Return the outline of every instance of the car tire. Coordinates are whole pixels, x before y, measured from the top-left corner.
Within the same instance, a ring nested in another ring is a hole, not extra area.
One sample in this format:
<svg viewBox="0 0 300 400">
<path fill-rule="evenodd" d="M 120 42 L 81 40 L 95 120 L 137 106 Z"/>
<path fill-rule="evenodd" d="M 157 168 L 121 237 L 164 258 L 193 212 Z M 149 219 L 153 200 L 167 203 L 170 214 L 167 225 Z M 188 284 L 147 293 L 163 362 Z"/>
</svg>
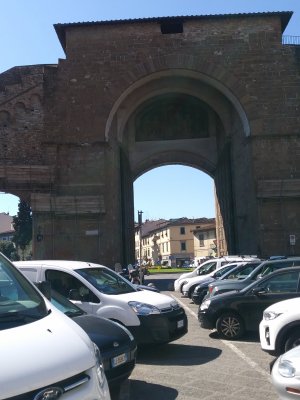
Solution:
<svg viewBox="0 0 300 400">
<path fill-rule="evenodd" d="M 188 295 L 188 296 L 191 300 L 192 296 L 192 295 L 197 285 L 192 286 L 189 290 Z"/>
<path fill-rule="evenodd" d="M 241 317 L 238 314 L 228 312 L 223 314 L 218 318 L 216 325 L 216 328 L 218 333 L 223 339 L 227 339 L 234 340 L 240 338 L 244 333 L 245 332 L 244 323 Z"/>
<path fill-rule="evenodd" d="M 291 331 L 284 345 L 284 352 L 286 352 L 291 349 L 299 345 L 300 345 L 300 329 L 299 327 Z"/>
</svg>

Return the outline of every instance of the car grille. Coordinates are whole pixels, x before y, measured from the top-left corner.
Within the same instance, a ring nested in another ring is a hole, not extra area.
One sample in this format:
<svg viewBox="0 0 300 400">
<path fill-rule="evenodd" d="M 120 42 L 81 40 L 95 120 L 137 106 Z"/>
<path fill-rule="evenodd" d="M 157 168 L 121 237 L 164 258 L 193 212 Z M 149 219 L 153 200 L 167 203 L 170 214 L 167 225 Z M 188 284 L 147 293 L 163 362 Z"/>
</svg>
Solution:
<svg viewBox="0 0 300 400">
<path fill-rule="evenodd" d="M 90 377 L 86 374 L 85 373 L 81 373 L 70 378 L 58 382 L 52 383 L 44 387 L 19 395 L 11 397 L 4 399 L 5 400 L 33 400 L 36 395 L 41 391 L 49 387 L 58 387 L 62 389 L 64 393 L 70 391 L 75 388 L 84 384 L 89 381 Z"/>
<path fill-rule="evenodd" d="M 171 305 L 168 307 L 161 309 L 160 311 L 163 313 L 171 312 L 175 310 L 179 310 L 180 309 L 180 305 L 179 304 L 175 304 L 177 305 L 171 306 Z"/>
</svg>

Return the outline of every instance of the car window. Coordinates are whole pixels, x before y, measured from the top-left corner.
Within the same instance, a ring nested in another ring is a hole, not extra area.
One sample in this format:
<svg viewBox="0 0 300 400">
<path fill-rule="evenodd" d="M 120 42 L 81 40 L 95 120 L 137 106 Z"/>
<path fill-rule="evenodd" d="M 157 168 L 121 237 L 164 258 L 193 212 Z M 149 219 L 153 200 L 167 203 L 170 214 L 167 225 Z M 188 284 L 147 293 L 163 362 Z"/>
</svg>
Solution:
<svg viewBox="0 0 300 400">
<path fill-rule="evenodd" d="M 276 275 L 276 276 L 271 277 L 260 284 L 257 287 L 265 289 L 269 293 L 275 293 L 296 292 L 298 289 L 299 275 L 299 271 L 288 271 L 288 272 Z"/>
<path fill-rule="evenodd" d="M 248 276 L 259 264 L 260 263 L 249 263 L 238 269 L 227 274 L 226 279 L 242 279 Z"/>
<path fill-rule="evenodd" d="M 76 272 L 93 285 L 96 289 L 102 293 L 110 295 L 117 295 L 127 293 L 131 293 L 137 291 L 125 279 L 111 270 L 102 268 L 97 268 L 92 268 L 77 269 Z"/>
<path fill-rule="evenodd" d="M 80 301 L 89 301 L 95 303 L 99 303 L 100 301 L 97 296 L 93 295 L 95 294 L 79 280 L 75 277 L 68 273 L 61 271 L 49 269 L 45 272 L 46 280 L 51 283 L 51 287 L 57 292 L 63 296 L 67 298 L 73 298 L 74 292 L 78 293 Z"/>
<path fill-rule="evenodd" d="M 260 278 L 265 276 L 272 272 L 273 272 L 279 269 L 293 266 L 293 261 L 291 260 L 287 261 L 285 261 L 273 263 L 266 263 L 263 267 L 260 273 L 257 277 L 259 277 Z"/>
<path fill-rule="evenodd" d="M 198 270 L 198 276 L 205 275 L 212 272 L 216 269 L 217 263 L 216 261 L 212 261 L 212 262 L 207 264 Z"/>
<path fill-rule="evenodd" d="M 214 278 L 218 278 L 220 277 L 232 269 L 236 267 L 236 264 L 232 264 L 232 265 L 222 268 L 216 271 L 214 275 Z"/>
</svg>

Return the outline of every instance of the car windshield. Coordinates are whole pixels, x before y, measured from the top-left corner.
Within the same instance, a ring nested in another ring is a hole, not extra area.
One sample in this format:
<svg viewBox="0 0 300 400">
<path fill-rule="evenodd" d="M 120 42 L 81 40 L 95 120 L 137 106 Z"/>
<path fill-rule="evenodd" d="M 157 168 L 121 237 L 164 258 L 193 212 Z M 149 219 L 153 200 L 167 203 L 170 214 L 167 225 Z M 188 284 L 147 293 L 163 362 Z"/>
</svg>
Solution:
<svg viewBox="0 0 300 400">
<path fill-rule="evenodd" d="M 86 314 L 86 313 L 66 298 L 57 292 L 55 290 L 51 289 L 51 302 L 55 307 L 68 316 L 72 318 L 73 317 Z"/>
<path fill-rule="evenodd" d="M 223 279 L 243 279 L 247 277 L 251 272 L 255 270 L 258 265 L 260 265 L 260 262 L 254 263 L 250 262 L 252 263 L 248 263 L 242 266 L 239 266 L 234 269 L 233 270 L 226 273 L 222 278 Z"/>
<path fill-rule="evenodd" d="M 210 273 L 211 272 L 215 270 L 216 266 L 216 261 L 213 261 L 206 264 L 201 267 L 200 267 L 197 273 L 201 276 L 201 275 L 205 275 Z"/>
<path fill-rule="evenodd" d="M 105 268 L 92 267 L 94 268 L 77 269 L 76 272 L 80 275 L 96 288 L 96 289 L 102 293 L 110 295 L 116 295 L 135 292 L 137 291 L 126 279 L 121 276 L 113 271 Z"/>
<path fill-rule="evenodd" d="M 0 330 L 7 329 L 33 322 L 46 316 L 48 312 L 44 299 L 39 293 L 27 280 L 17 268 L 12 265 L 10 261 L 0 254 Z"/>
</svg>

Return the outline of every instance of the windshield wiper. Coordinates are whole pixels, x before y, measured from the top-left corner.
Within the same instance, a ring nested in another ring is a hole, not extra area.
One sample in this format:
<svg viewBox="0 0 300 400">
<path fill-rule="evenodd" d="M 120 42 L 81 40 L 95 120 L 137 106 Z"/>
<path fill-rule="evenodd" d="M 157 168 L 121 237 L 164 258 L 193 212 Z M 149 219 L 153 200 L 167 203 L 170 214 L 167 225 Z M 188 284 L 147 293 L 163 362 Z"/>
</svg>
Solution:
<svg viewBox="0 0 300 400">
<path fill-rule="evenodd" d="M 76 311 L 68 311 L 64 312 L 65 315 L 72 318 L 72 317 L 84 315 L 85 313 L 83 311 L 79 311 L 80 310 Z"/>
</svg>

